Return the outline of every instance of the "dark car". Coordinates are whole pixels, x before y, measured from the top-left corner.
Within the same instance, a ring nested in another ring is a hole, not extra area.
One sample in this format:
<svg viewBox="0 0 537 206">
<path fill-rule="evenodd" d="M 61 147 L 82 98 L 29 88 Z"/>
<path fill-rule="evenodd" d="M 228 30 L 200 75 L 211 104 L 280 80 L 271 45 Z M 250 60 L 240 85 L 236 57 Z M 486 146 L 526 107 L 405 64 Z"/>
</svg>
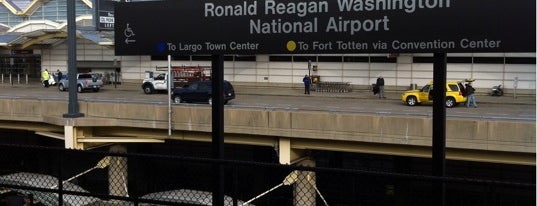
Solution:
<svg viewBox="0 0 537 206">
<path fill-rule="evenodd" d="M 171 97 L 174 103 L 193 102 L 206 102 L 212 105 L 212 85 L 210 80 L 208 81 L 200 81 L 194 82 L 187 86 L 180 88 L 175 88 L 172 93 Z M 223 93 L 224 100 L 224 104 L 226 104 L 231 100 L 235 98 L 235 94 L 234 89 L 230 82 L 224 81 Z"/>
</svg>

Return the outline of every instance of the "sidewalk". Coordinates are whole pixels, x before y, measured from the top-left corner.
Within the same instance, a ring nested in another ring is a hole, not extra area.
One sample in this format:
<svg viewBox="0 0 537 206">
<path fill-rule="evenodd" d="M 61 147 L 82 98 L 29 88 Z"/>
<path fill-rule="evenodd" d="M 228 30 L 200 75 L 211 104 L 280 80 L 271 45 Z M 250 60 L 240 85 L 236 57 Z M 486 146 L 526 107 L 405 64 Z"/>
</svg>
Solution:
<svg viewBox="0 0 537 206">
<path fill-rule="evenodd" d="M 336 98 L 367 99 L 373 100 L 378 98 L 370 90 L 364 89 L 355 89 L 350 92 L 341 93 L 331 92 L 316 92 L 312 91 L 310 95 L 303 94 L 304 90 L 303 87 L 270 86 L 265 85 L 261 86 L 250 85 L 234 84 L 234 88 L 237 95 L 261 95 L 284 96 L 304 96 L 313 97 Z M 499 97 L 495 96 L 491 96 L 486 93 L 476 93 L 476 99 L 478 103 L 497 104 L 511 104 L 536 105 L 536 95 L 520 94 L 515 98 L 511 92 Z M 108 84 L 103 87 L 104 90 L 111 89 L 125 90 L 134 91 L 138 90 L 142 92 L 140 84 L 128 83 L 114 85 Z M 388 91 L 385 92 L 388 101 L 401 101 L 401 96 L 403 91 Z M 32 82 L 28 84 L 18 84 L 16 83 L 12 85 L 7 83 L 0 84 L 0 87 L 41 87 L 40 83 Z"/>
<path fill-rule="evenodd" d="M 342 93 L 318 92 L 312 91 L 310 95 L 304 94 L 303 88 L 279 87 L 272 87 L 262 86 L 258 87 L 254 86 L 250 86 L 234 85 L 235 89 L 237 95 L 263 95 L 286 96 L 307 96 L 314 97 L 337 98 L 367 99 L 378 99 L 378 96 L 373 95 L 372 91 L 366 90 L 354 90 L 350 92 Z M 503 104 L 515 104 L 536 105 L 536 95 L 518 95 L 515 99 L 513 94 L 506 94 L 502 96 L 491 96 L 485 93 L 476 93 L 476 99 L 478 103 Z M 387 100 L 396 101 L 401 101 L 401 96 L 404 91 L 385 91 Z"/>
</svg>

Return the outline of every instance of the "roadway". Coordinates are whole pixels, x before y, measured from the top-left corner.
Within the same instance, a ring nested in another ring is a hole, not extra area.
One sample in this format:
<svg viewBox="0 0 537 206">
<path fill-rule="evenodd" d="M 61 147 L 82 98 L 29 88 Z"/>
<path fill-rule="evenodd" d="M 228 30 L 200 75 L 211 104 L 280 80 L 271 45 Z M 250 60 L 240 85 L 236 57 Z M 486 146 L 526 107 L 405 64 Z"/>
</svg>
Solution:
<svg viewBox="0 0 537 206">
<path fill-rule="evenodd" d="M 252 108 L 276 110 L 288 110 L 319 111 L 349 113 L 360 113 L 381 115 L 410 116 L 432 117 L 432 106 L 422 105 L 411 107 L 404 105 L 400 99 L 401 92 L 387 92 L 387 99 L 378 99 L 370 92 L 366 90 L 357 90 L 347 93 L 324 93 L 312 92 L 310 96 L 303 94 L 302 88 L 280 87 L 259 87 L 240 85 L 234 85 L 237 95 L 236 99 L 231 101 L 226 107 L 241 108 Z M 536 121 L 536 112 L 535 95 L 520 95 L 515 98 L 511 95 L 499 97 L 492 97 L 485 94 L 477 94 L 478 108 L 467 108 L 463 105 L 445 109 L 447 118 L 464 118 L 486 120 L 519 121 Z M 99 102 L 136 103 L 149 104 L 167 104 L 167 95 L 163 93 L 150 95 L 144 94 L 137 84 L 127 85 L 107 85 L 98 92 L 86 92 L 77 94 L 80 101 Z M 56 86 L 44 88 L 38 84 L 0 84 L 0 98 L 41 99 L 45 100 L 68 101 L 69 92 L 60 92 Z M 203 104 L 198 106 L 209 106 Z M 182 106 L 174 104 L 173 106 Z"/>
</svg>

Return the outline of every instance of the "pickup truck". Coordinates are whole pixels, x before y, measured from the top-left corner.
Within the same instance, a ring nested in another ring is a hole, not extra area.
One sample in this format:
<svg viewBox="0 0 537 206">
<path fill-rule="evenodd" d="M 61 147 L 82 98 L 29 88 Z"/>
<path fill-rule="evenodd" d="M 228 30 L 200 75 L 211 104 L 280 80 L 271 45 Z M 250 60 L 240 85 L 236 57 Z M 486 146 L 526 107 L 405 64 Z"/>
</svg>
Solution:
<svg viewBox="0 0 537 206">
<path fill-rule="evenodd" d="M 103 81 L 99 78 L 97 74 L 87 73 L 80 73 L 78 74 L 77 75 L 77 92 L 80 93 L 86 90 L 91 90 L 95 92 L 98 92 L 103 85 Z M 68 89 L 69 85 L 68 76 L 66 79 L 62 79 L 58 84 L 58 89 L 61 91 L 65 91 Z"/>
<path fill-rule="evenodd" d="M 175 66 L 171 68 L 171 77 L 173 83 L 172 88 L 177 88 L 185 86 L 197 81 L 207 80 L 210 79 L 210 67 L 202 66 Z M 156 74 L 152 71 L 146 71 L 146 75 L 142 82 L 142 88 L 145 94 L 151 94 L 160 91 L 168 91 L 168 80 L 167 67 L 156 67 L 156 71 L 160 71 L 163 73 Z"/>
</svg>

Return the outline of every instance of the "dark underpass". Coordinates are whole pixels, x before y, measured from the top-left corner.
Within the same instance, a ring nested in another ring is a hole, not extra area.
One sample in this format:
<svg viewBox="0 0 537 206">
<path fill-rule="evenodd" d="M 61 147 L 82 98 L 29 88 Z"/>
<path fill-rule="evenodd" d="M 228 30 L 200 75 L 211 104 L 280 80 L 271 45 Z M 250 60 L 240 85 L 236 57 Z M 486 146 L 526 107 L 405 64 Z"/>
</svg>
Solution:
<svg viewBox="0 0 537 206">
<path fill-rule="evenodd" d="M 63 141 L 40 136 L 27 132 L 8 130 L 2 130 L 0 138 L 2 155 L 0 159 L 0 175 L 4 177 L 11 174 L 32 173 L 48 175 L 65 180 L 75 176 L 92 167 L 106 156 L 127 157 L 128 185 L 117 186 L 126 190 L 128 197 L 109 196 L 109 185 L 117 181 L 108 179 L 109 170 L 98 168 L 68 181 L 88 191 L 87 196 L 92 196 L 103 202 L 109 202 L 114 199 L 134 204 L 156 201 L 162 205 L 185 205 L 177 201 L 163 198 L 144 199 L 144 195 L 155 192 L 172 191 L 178 196 L 186 194 L 176 192 L 181 188 L 193 193 L 185 196 L 200 199 L 194 191 L 211 191 L 214 173 L 212 167 L 213 163 L 221 163 L 225 169 L 225 193 L 237 204 L 251 199 L 265 192 L 286 180 L 294 170 L 312 170 L 316 184 L 316 194 L 314 202 L 319 205 L 432 205 L 433 182 L 443 180 L 446 184 L 446 205 L 535 205 L 535 166 L 497 164 L 447 160 L 446 165 L 446 179 L 436 179 L 432 176 L 431 159 L 407 157 L 320 151 L 311 151 L 310 157 L 315 160 L 316 167 L 309 168 L 292 167 L 278 164 L 277 152 L 271 147 L 260 147 L 237 145 L 225 145 L 225 161 L 211 160 L 211 143 L 179 141 L 168 141 L 162 144 L 124 144 L 128 149 L 128 154 L 110 154 L 107 147 L 98 148 L 91 151 L 65 150 Z M 294 192 L 300 196 L 300 191 L 295 184 L 283 185 L 252 201 L 253 205 L 293 205 Z M 8 184 L 0 180 L 2 191 L 0 205 L 6 205 L 16 197 L 23 197 L 24 193 L 33 193 L 45 189 L 28 185 L 21 189 L 19 184 Z M 68 189 L 63 196 L 72 198 L 63 204 L 73 202 L 78 205 L 85 195 L 71 197 Z M 39 205 L 47 205 L 48 201 L 40 201 Z M 187 205 L 205 204 L 192 202 Z M 309 181 L 299 179 L 295 182 Z M 63 192 L 60 190 L 47 193 Z"/>
</svg>

